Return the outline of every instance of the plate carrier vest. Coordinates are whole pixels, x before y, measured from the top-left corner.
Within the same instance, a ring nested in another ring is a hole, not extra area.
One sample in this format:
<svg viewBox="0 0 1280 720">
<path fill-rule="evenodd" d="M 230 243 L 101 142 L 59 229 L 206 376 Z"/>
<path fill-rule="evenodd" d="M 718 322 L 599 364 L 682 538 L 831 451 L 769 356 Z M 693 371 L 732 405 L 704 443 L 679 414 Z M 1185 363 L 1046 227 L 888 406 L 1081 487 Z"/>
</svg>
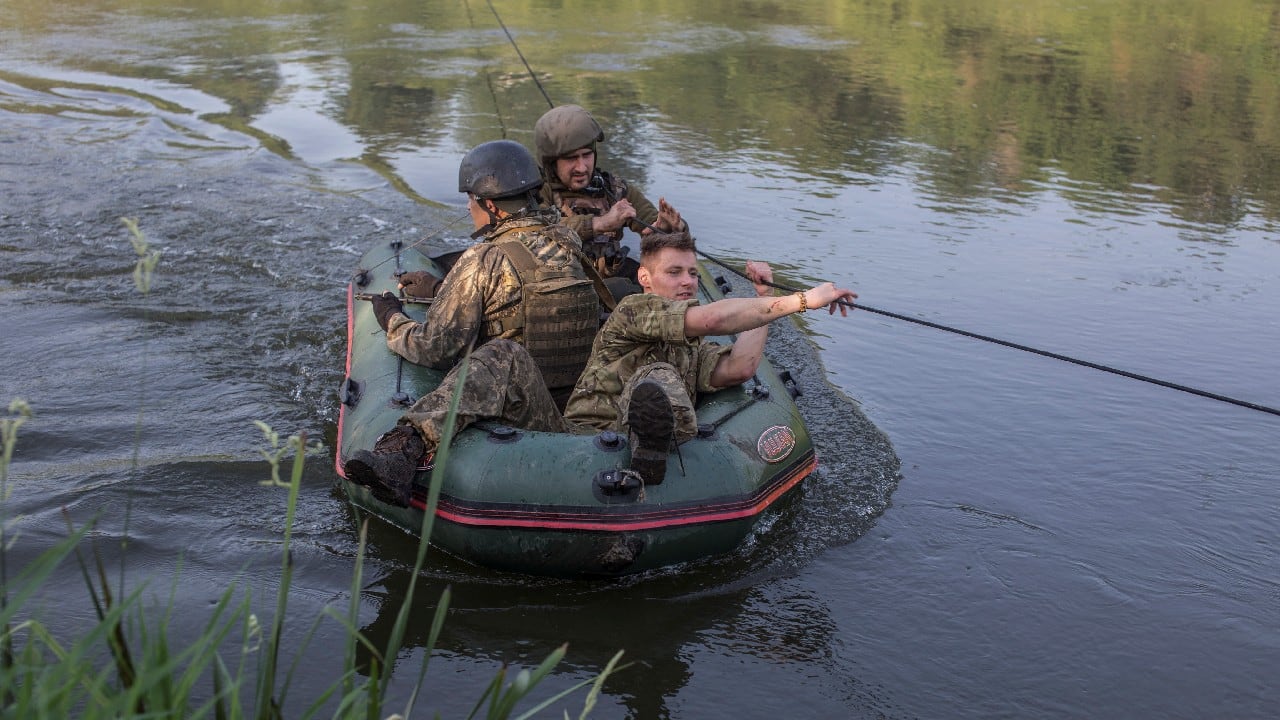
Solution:
<svg viewBox="0 0 1280 720">
<path fill-rule="evenodd" d="M 586 365 L 600 321 L 600 300 L 595 286 L 578 264 L 572 264 L 562 269 L 551 269 L 540 263 L 522 242 L 510 240 L 494 244 L 513 265 L 520 280 L 522 300 L 516 315 L 491 321 L 488 330 L 490 337 L 497 337 L 508 331 L 518 329 L 519 333 L 513 338 L 522 343 L 541 371 L 548 389 L 573 387 Z"/>
</svg>

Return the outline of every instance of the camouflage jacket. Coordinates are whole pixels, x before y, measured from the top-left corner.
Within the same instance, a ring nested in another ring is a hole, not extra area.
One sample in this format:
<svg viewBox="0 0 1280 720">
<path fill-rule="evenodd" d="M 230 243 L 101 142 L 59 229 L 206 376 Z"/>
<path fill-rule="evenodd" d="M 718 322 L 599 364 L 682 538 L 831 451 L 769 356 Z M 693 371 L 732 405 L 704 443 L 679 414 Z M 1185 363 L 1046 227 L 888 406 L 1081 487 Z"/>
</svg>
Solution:
<svg viewBox="0 0 1280 720">
<path fill-rule="evenodd" d="M 624 257 L 621 253 L 622 228 L 606 233 L 593 233 L 592 218 L 607 211 L 620 199 L 626 198 L 635 208 L 637 219 L 651 225 L 657 221 L 658 208 L 636 188 L 604 171 L 597 171 L 603 180 L 602 187 L 593 191 L 568 189 L 556 178 L 544 184 L 540 192 L 540 202 L 558 209 L 563 216 L 561 223 L 575 231 L 582 240 L 584 252 L 596 262 L 597 269 L 604 278 L 619 274 Z M 638 234 L 646 227 L 632 220 L 627 226 Z"/>
<path fill-rule="evenodd" d="M 443 280 L 423 322 L 417 322 L 403 314 L 395 314 L 390 320 L 386 336 L 388 348 L 412 362 L 444 370 L 450 369 L 471 347 L 477 347 L 491 339 L 487 331 L 495 320 L 515 316 L 522 300 L 521 283 L 514 267 L 494 242 L 516 240 L 527 246 L 538 261 L 554 268 L 581 265 L 577 254 L 582 249 L 579 238 L 562 225 L 546 225 L 543 219 L 525 217 L 504 221 L 480 243 L 465 251 Z M 519 336 L 519 330 L 506 331 L 498 337 L 511 338 Z"/>
<path fill-rule="evenodd" d="M 685 312 L 696 300 L 669 300 L 653 294 L 644 293 L 624 297 L 595 338 L 590 359 L 567 404 L 565 418 L 571 422 L 590 426 L 600 430 L 615 428 L 619 417 L 619 405 L 624 385 L 639 368 L 655 362 L 671 363 L 681 376 L 690 399 L 696 403 L 697 392 L 711 392 L 722 388 L 711 385 L 710 378 L 718 360 L 733 348 L 684 334 Z"/>
<path fill-rule="evenodd" d="M 562 222 L 580 235 L 586 247 L 595 234 L 591 232 L 591 218 L 606 211 L 620 199 L 626 198 L 635 207 L 637 220 L 651 224 L 656 221 L 658 213 L 656 205 L 650 201 L 635 187 L 605 171 L 598 171 L 604 181 L 604 187 L 593 192 L 585 190 L 569 190 L 559 180 L 554 178 L 544 184 L 540 192 L 540 199 L 543 203 L 557 208 L 563 216 Z M 614 241 L 620 240 L 622 232 L 618 230 L 608 234 Z M 637 233 L 645 228 L 638 223 L 632 222 L 629 226 Z"/>
</svg>

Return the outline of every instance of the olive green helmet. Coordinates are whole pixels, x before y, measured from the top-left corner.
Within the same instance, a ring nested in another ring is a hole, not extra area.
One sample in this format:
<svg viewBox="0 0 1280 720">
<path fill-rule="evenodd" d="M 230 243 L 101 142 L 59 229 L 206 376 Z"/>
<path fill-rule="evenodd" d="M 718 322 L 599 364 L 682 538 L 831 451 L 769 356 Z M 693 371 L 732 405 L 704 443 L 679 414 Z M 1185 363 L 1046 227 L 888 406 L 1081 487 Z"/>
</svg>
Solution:
<svg viewBox="0 0 1280 720">
<path fill-rule="evenodd" d="M 536 189 L 541 186 L 543 182 L 539 167 L 527 149 L 519 143 L 511 140 L 496 140 L 477 145 L 463 157 L 459 169 L 459 191 L 472 194 L 481 199 L 494 199 L 514 197 Z"/>
<path fill-rule="evenodd" d="M 547 163 L 563 155 L 604 140 L 605 136 L 603 130 L 590 113 L 578 105 L 563 105 L 554 108 L 543 114 L 536 123 L 534 129 L 535 147 L 543 163 Z"/>
</svg>

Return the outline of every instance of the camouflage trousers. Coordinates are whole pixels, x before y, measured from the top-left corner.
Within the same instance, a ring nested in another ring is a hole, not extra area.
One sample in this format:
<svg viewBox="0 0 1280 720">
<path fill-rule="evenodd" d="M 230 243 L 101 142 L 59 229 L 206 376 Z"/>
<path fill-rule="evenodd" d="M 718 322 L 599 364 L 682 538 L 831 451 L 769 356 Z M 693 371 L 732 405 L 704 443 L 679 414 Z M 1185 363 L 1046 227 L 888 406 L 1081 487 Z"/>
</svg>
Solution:
<svg viewBox="0 0 1280 720">
<path fill-rule="evenodd" d="M 456 433 L 477 420 L 492 420 L 523 429 L 556 432 L 587 432 L 566 421 L 553 400 L 534 361 L 522 345 L 508 339 L 493 339 L 470 353 L 467 374 L 462 380 L 455 429 Z M 421 398 L 402 416 L 400 423 L 414 426 L 427 444 L 429 451 L 438 447 L 455 388 L 459 381 L 463 364 L 459 363 L 445 377 L 438 388 Z"/>
<path fill-rule="evenodd" d="M 678 445 L 695 437 L 697 433 L 697 422 L 692 400 L 680 375 L 673 365 L 659 362 L 640 367 L 624 385 L 619 406 L 619 413 L 614 429 L 625 434 L 628 430 L 626 424 L 632 392 L 636 385 L 645 380 L 653 380 L 660 385 L 672 407 L 675 419 L 675 440 Z"/>
<path fill-rule="evenodd" d="M 455 433 L 479 420 L 492 420 L 522 429 L 581 434 L 595 433 L 594 429 L 566 421 L 551 396 L 534 361 L 522 345 L 508 339 L 493 339 L 470 354 L 467 373 L 462 382 L 455 425 Z M 653 380 L 661 386 L 671 404 L 675 418 L 675 438 L 678 445 L 697 435 L 697 423 L 692 401 L 679 374 L 671 364 L 655 363 L 640 367 L 623 388 L 619 415 L 614 429 L 624 434 L 628 432 L 626 421 L 631 392 L 638 383 L 646 379 Z M 419 399 L 401 418 L 400 423 L 413 426 L 432 452 L 438 446 L 462 367 L 461 362 L 449 372 L 435 390 Z"/>
</svg>

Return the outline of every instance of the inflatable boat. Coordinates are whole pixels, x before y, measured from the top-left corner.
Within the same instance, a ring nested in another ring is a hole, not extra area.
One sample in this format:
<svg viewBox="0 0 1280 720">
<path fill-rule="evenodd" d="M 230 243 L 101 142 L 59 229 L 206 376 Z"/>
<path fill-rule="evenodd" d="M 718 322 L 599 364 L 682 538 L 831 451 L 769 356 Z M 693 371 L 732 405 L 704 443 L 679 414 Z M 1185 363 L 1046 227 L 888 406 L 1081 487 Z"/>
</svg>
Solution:
<svg viewBox="0 0 1280 720">
<path fill-rule="evenodd" d="M 793 399 L 798 391 L 787 372 L 774 369 L 766 358 L 753 379 L 742 385 L 698 398 L 699 435 L 672 451 L 663 483 L 640 488 L 618 469 L 627 467 L 631 453 L 626 435 L 607 431 L 591 435 L 548 433 L 480 422 L 456 434 L 439 474 L 441 485 L 431 543 L 452 555 L 482 566 L 530 574 L 581 577 L 631 574 L 730 552 L 744 541 L 762 515 L 796 488 L 816 465 L 814 448 Z M 370 449 L 414 401 L 437 386 L 445 373 L 407 362 L 389 350 L 366 296 L 396 290 L 399 273 L 423 269 L 442 277 L 447 269 L 422 251 L 397 241 L 373 247 L 363 258 L 347 290 L 347 339 L 346 376 L 341 387 L 335 463 L 350 502 L 416 536 L 421 529 L 432 468 L 419 467 L 409 508 L 380 503 L 367 488 L 346 479 L 342 464 L 356 449 Z M 724 297 L 729 285 L 701 269 L 699 300 L 704 303 Z M 406 312 L 420 321 L 426 306 L 406 302 Z M 727 344 L 733 338 L 708 338 Z"/>
</svg>

